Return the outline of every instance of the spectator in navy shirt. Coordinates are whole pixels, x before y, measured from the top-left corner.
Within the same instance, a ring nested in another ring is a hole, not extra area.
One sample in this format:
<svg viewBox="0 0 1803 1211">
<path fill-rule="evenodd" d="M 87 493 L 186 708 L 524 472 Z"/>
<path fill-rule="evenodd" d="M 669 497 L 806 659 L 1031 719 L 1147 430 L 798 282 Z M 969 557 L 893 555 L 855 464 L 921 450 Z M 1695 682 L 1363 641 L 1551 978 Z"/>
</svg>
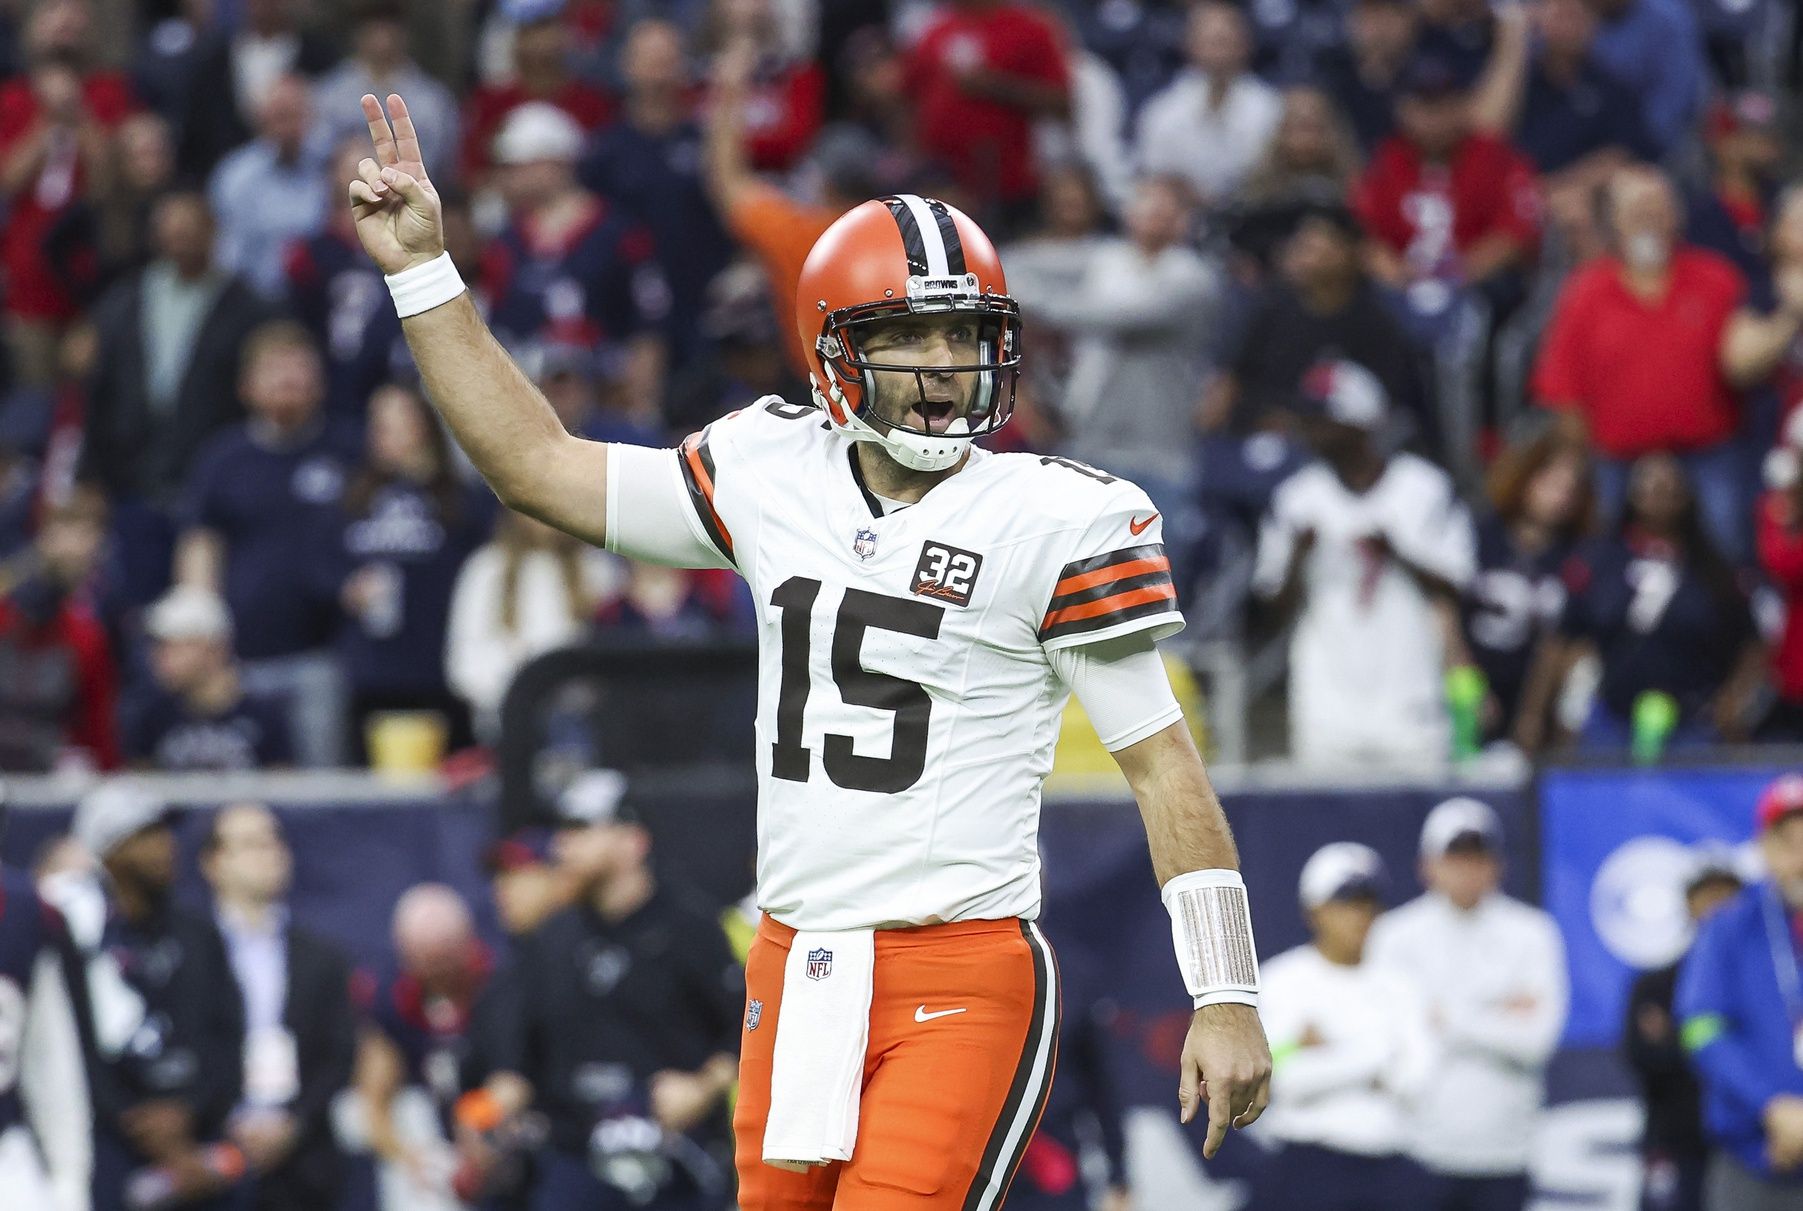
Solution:
<svg viewBox="0 0 1803 1211">
<path fill-rule="evenodd" d="M 306 330 L 285 320 L 260 328 L 247 345 L 241 391 L 253 414 L 250 420 L 219 435 L 201 452 L 192 477 L 176 571 L 181 582 L 217 589 L 231 608 L 247 689 L 288 697 L 294 711 L 296 755 L 303 766 L 339 764 L 343 723 L 340 672 L 329 648 L 338 626 L 335 550 L 339 532 L 338 510 L 349 469 L 361 459 L 355 433 L 331 424 L 321 413 L 325 382 L 319 354 Z"/>
<path fill-rule="evenodd" d="M 291 726 L 284 701 L 244 691 L 231 648 L 232 622 L 224 603 L 216 594 L 195 586 L 176 586 L 150 610 L 145 625 L 154 684 L 126 706 L 124 736 L 127 759 L 134 765 L 179 772 L 256 770 L 288 765 L 292 759 Z"/>
<path fill-rule="evenodd" d="M 484 541 L 493 515 L 492 496 L 457 480 L 446 436 L 423 399 L 414 390 L 392 385 L 379 389 L 370 401 L 366 460 L 348 484 L 343 503 L 342 557 L 348 571 L 341 592 L 345 618 L 337 648 L 349 681 L 353 751 L 360 746 L 365 724 L 373 713 L 386 710 L 435 710 L 446 715 L 454 748 L 469 741 L 468 709 L 446 688 L 444 650 L 451 595 L 464 559 Z"/>
<path fill-rule="evenodd" d="M 1689 0 L 1591 0 L 1602 20 L 1594 51 L 1600 66 L 1638 96 L 1649 136 L 1661 157 L 1680 141 L 1702 106 L 1707 86 L 1707 72 L 1701 35 Z"/>
<path fill-rule="evenodd" d="M 1561 573 L 1577 542 L 1586 532 L 1595 512 L 1588 463 L 1581 449 L 1559 442 L 1550 431 L 1505 453 L 1492 468 L 1488 486 L 1492 510 L 1477 526 L 1478 571 L 1463 606 L 1463 632 L 1472 661 L 1484 675 L 1489 691 L 1483 717 L 1484 733 L 1490 739 L 1513 735 L 1530 664 L 1540 642 L 1554 631 L 1566 601 Z"/>
<path fill-rule="evenodd" d="M 425 1198 L 432 1207 L 458 1206 L 450 1192 L 452 1109 L 461 1094 L 485 1081 L 494 1032 L 486 1012 L 494 959 L 476 935 L 467 904 L 450 886 L 426 883 L 413 886 L 396 901 L 391 925 L 395 968 L 379 977 L 364 975 L 357 982 L 366 1017 L 356 1061 L 354 1084 L 365 1119 L 369 1145 L 376 1158 L 382 1207 L 405 1207 Z M 426 1121 L 396 1114 L 396 1098 L 405 1088 L 421 1091 L 438 1112 Z"/>
<path fill-rule="evenodd" d="M 482 284 L 490 300 L 490 324 L 515 354 L 528 354 L 542 342 L 617 346 L 627 355 L 627 379 L 642 398 L 660 398 L 665 348 L 657 330 L 669 307 L 669 290 L 655 259 L 650 233 L 578 183 L 573 170 L 584 139 L 580 127 L 567 113 L 545 102 L 530 102 L 511 112 L 493 146 L 500 184 L 513 221 L 488 247 L 482 266 Z"/>
<path fill-rule="evenodd" d="M 1534 748 L 1537 727 L 1565 675 L 1582 657 L 1593 653 L 1601 662 L 1601 680 L 1591 712 L 1580 729 L 1583 745 L 1604 748 L 1625 748 L 1632 733 L 1634 715 L 1648 695 L 1667 694 L 1675 705 L 1676 720 L 1668 735 L 1670 744 L 1691 744 L 1744 739 L 1751 695 L 1764 673 L 1765 654 L 1738 574 L 1709 539 L 1682 464 L 1669 454 L 1651 454 L 1636 461 L 1631 471 L 1626 512 L 1617 533 L 1588 545 L 1568 563 L 1564 576 L 1567 597 L 1558 641 L 1545 645 L 1530 676 L 1523 733 L 1524 747 Z"/>
<path fill-rule="evenodd" d="M 1785 157 L 1784 133 L 1778 104 L 1774 95 L 1748 90 L 1720 100 L 1710 109 L 1705 132 L 1710 171 L 1707 187 L 1687 199 L 1687 235 L 1691 242 L 1729 258 L 1748 278 L 1750 297 L 1757 306 L 1770 303 L 1772 271 L 1768 258 L 1767 230 L 1775 209 Z"/>
<path fill-rule="evenodd" d="M 691 113 L 691 83 L 686 69 L 681 31 L 666 21 L 648 19 L 633 26 L 621 50 L 621 70 L 626 89 L 620 120 L 598 131 L 580 166 L 581 181 L 651 233 L 656 261 L 668 283 L 670 302 L 658 316 L 678 362 L 694 352 L 697 340 L 692 319 L 702 311 L 707 284 L 732 258 L 732 244 L 710 200 L 702 179 L 702 134 Z"/>
<path fill-rule="evenodd" d="M 1536 0 L 1532 8 L 1532 33 L 1538 36 L 1530 54 L 1526 26 L 1502 22 L 1499 43 L 1506 55 L 1507 87 L 1498 116 L 1504 124 L 1498 134 L 1513 129 L 1516 144 L 1534 163 L 1548 190 L 1557 189 L 1563 175 L 1596 186 L 1607 171 L 1631 159 L 1654 159 L 1655 149 L 1642 121 L 1639 99 L 1600 66 L 1593 52 L 1598 22 L 1595 10 L 1586 0 Z"/>
<path fill-rule="evenodd" d="M 1346 17 L 1346 45 L 1326 50 L 1317 64 L 1315 78 L 1320 87 L 1333 96 L 1351 124 L 1362 148 L 1368 153 L 1394 131 L 1394 113 L 1400 79 L 1415 49 L 1419 20 L 1415 6 L 1407 0 L 1354 0 Z"/>
</svg>

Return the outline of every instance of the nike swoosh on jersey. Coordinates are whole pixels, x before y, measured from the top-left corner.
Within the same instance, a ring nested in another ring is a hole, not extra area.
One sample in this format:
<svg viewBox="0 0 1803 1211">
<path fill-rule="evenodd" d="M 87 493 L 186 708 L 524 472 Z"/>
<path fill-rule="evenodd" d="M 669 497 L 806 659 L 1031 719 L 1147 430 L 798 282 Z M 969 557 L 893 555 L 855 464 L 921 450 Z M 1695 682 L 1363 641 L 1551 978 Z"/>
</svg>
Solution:
<svg viewBox="0 0 1803 1211">
<path fill-rule="evenodd" d="M 924 1023 L 939 1018 L 967 1012 L 967 1007 L 956 1008 L 928 1013 L 924 1004 L 916 1008 L 914 1018 L 917 1023 Z"/>
<path fill-rule="evenodd" d="M 1155 512 L 1143 521 L 1130 517 L 1129 526 L 1130 532 L 1135 536 L 1140 535 L 1159 517 L 1159 513 Z"/>
</svg>

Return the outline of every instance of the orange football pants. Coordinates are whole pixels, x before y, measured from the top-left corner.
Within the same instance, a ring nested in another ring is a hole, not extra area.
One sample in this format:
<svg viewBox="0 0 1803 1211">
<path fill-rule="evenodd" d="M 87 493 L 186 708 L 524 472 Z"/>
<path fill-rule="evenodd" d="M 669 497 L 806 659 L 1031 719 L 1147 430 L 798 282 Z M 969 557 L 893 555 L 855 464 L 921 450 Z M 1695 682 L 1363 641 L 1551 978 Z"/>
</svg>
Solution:
<svg viewBox="0 0 1803 1211">
<path fill-rule="evenodd" d="M 739 1093 L 734 1122 L 741 1211 L 992 1211 L 999 1208 L 1045 1106 L 1055 1067 L 1060 1007 L 1055 959 L 1036 926 L 1018 919 L 977 921 L 877 932 L 870 1025 L 855 1147 L 851 1160 L 795 1173 L 762 1163 L 762 1141 L 770 1107 L 771 1071 L 785 965 L 795 931 L 765 916 L 746 962 L 747 1016 L 742 1032 Z"/>
</svg>

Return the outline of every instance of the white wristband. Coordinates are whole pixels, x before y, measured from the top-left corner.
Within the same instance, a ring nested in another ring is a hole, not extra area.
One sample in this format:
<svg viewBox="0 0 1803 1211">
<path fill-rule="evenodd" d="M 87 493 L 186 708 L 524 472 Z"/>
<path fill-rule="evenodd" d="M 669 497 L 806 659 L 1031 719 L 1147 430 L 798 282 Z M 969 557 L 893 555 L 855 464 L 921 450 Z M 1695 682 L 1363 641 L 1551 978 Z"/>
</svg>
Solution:
<svg viewBox="0 0 1803 1211">
<path fill-rule="evenodd" d="M 1191 994 L 1195 1008 L 1222 1003 L 1235 1003 L 1256 1007 L 1259 978 L 1246 890 L 1239 871 L 1214 869 L 1186 872 L 1165 883 L 1160 895 L 1171 917 L 1174 948 L 1187 991 Z"/>
<path fill-rule="evenodd" d="M 384 277 L 391 294 L 398 314 L 402 319 L 419 314 L 448 302 L 465 292 L 466 288 L 447 250 L 432 261 Z"/>
</svg>

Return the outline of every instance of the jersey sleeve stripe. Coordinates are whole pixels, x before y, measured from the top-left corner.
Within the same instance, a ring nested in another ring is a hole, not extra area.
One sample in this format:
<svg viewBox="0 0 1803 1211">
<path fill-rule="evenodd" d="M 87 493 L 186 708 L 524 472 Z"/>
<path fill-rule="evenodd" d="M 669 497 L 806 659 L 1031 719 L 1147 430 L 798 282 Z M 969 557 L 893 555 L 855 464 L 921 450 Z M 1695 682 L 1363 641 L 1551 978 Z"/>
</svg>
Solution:
<svg viewBox="0 0 1803 1211">
<path fill-rule="evenodd" d="M 1047 616 L 1057 615 L 1067 609 L 1092 603 L 1132 590 L 1156 587 L 1172 587 L 1173 583 L 1168 567 L 1098 583 L 1079 591 L 1061 594 L 1053 598 L 1047 608 Z"/>
<path fill-rule="evenodd" d="M 1147 559 L 1163 559 L 1165 555 L 1162 543 L 1150 543 L 1106 553 L 1071 562 L 1064 566 L 1060 574 L 1060 584 L 1075 577 L 1117 565 Z"/>
<path fill-rule="evenodd" d="M 1133 560 L 1062 579 L 1054 588 L 1055 599 L 1127 578 L 1150 573 L 1163 572 L 1169 574 L 1169 560 L 1162 553 L 1154 557 Z"/>
<path fill-rule="evenodd" d="M 679 451 L 679 463 L 690 500 L 709 539 L 729 561 L 735 562 L 731 534 L 714 506 L 714 462 L 708 446 L 708 429 L 703 430 L 686 438 Z"/>
<path fill-rule="evenodd" d="M 1109 608 L 1091 615 L 1063 619 L 1055 623 L 1049 620 L 1040 628 L 1039 639 L 1043 643 L 1111 628 L 1143 619 L 1166 617 L 1180 626 L 1183 619 L 1177 610 L 1174 593 L 1161 593 L 1156 590 L 1139 590 L 1141 594 L 1150 593 L 1155 594 L 1135 603 L 1111 600 Z"/>
<path fill-rule="evenodd" d="M 1144 604 L 1166 604 L 1174 607 L 1176 594 L 1167 577 L 1165 583 L 1117 592 L 1093 601 L 1052 611 L 1046 615 L 1041 628 L 1042 637 L 1065 623 L 1082 621 L 1117 613 L 1122 610 Z"/>
</svg>

